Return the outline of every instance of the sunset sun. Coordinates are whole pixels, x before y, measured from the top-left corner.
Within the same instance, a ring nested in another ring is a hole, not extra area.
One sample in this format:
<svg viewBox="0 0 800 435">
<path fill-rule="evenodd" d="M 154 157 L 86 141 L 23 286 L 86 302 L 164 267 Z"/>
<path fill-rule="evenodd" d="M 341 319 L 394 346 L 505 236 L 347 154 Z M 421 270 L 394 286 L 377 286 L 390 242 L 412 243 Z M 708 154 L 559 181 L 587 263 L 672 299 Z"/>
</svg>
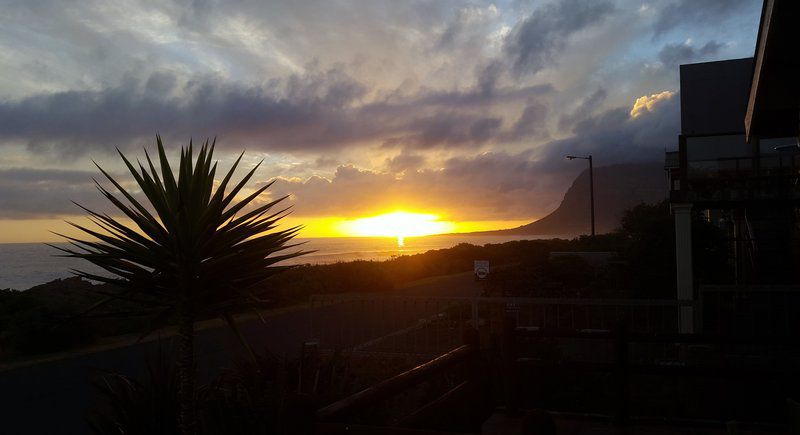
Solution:
<svg viewBox="0 0 800 435">
<path fill-rule="evenodd" d="M 455 227 L 454 222 L 440 221 L 438 215 L 432 214 L 413 213 L 402 211 L 397 211 L 391 213 L 345 221 L 340 224 L 340 228 L 343 232 L 352 236 L 365 237 L 388 237 L 397 238 L 398 245 L 402 246 L 406 237 L 422 236 L 452 232 Z"/>
</svg>

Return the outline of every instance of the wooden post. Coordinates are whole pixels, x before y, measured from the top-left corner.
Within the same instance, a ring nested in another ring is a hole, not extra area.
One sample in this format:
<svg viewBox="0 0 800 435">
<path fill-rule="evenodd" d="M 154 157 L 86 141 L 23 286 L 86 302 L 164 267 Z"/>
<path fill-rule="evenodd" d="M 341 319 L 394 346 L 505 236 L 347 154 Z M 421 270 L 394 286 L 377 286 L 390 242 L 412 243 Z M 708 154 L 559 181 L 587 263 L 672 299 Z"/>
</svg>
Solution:
<svg viewBox="0 0 800 435">
<path fill-rule="evenodd" d="M 471 319 L 473 328 L 479 331 L 480 329 L 479 321 L 480 321 L 479 313 L 478 300 L 477 298 L 473 298 L 471 302 Z"/>
<path fill-rule="evenodd" d="M 516 378 L 516 357 L 517 359 L 515 332 L 517 327 L 516 320 L 511 316 L 506 314 L 504 319 L 501 343 L 502 361 L 501 365 L 503 372 L 502 376 L 504 397 L 508 414 L 517 414 L 519 407 L 518 398 L 516 386 L 518 381 Z"/>
<path fill-rule="evenodd" d="M 466 362 L 467 368 L 467 381 L 477 384 L 481 381 L 480 356 L 481 358 L 480 337 L 480 332 L 475 328 L 468 328 L 464 330 L 463 339 L 463 344 L 473 349 L 472 354 Z"/>
<path fill-rule="evenodd" d="M 629 417 L 630 392 L 629 383 L 630 368 L 629 363 L 629 352 L 628 329 L 627 324 L 623 322 L 618 322 L 615 338 L 615 362 L 616 366 L 615 371 L 616 402 L 615 419 L 615 423 L 622 425 L 626 425 L 628 421 Z"/>
<path fill-rule="evenodd" d="M 671 208 L 675 222 L 677 299 L 690 301 L 694 300 L 693 262 L 692 257 L 692 227 L 691 214 L 692 204 L 688 203 L 682 204 L 672 203 Z M 679 333 L 694 333 L 694 321 L 693 307 L 689 306 L 681 306 L 678 308 L 679 316 Z"/>
</svg>

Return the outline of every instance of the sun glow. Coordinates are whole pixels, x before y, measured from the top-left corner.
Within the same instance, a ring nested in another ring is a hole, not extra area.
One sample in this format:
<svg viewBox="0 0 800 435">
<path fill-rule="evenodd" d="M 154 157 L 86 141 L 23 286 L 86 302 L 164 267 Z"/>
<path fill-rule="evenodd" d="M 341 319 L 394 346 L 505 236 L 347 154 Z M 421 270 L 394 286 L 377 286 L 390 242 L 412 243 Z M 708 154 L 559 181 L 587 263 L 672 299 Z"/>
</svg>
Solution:
<svg viewBox="0 0 800 435">
<path fill-rule="evenodd" d="M 404 246 L 404 237 L 414 237 L 453 232 L 456 227 L 455 223 L 447 221 L 440 221 L 439 216 L 432 214 L 411 213 L 402 211 L 375 216 L 343 221 L 339 225 L 339 231 L 352 236 L 367 237 L 390 237 L 397 238 L 399 246 Z"/>
</svg>

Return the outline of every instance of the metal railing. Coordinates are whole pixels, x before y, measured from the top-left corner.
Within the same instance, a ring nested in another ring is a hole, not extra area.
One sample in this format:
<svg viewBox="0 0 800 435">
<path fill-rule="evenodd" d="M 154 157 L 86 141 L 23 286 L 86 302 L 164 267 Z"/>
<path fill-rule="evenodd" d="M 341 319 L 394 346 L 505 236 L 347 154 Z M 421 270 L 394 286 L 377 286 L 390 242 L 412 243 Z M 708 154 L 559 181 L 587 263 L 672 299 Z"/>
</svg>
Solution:
<svg viewBox="0 0 800 435">
<path fill-rule="evenodd" d="M 694 360 L 686 354 L 690 348 L 709 350 L 714 348 L 718 354 L 735 354 L 734 349 L 747 349 L 748 359 L 759 353 L 753 349 L 782 349 L 781 354 L 786 355 L 785 351 L 800 348 L 800 337 L 759 337 L 726 336 L 710 334 L 652 334 L 632 332 L 623 320 L 608 331 L 587 331 L 544 329 L 532 329 L 518 326 L 512 317 L 506 317 L 501 344 L 501 359 L 504 366 L 504 398 L 507 408 L 513 410 L 520 406 L 520 371 L 549 369 L 571 373 L 570 377 L 580 373 L 609 373 L 612 382 L 613 400 L 611 420 L 624 424 L 631 418 L 631 391 L 636 389 L 633 377 L 679 379 L 717 379 L 727 383 L 759 383 L 777 385 L 791 385 L 799 378 L 791 365 L 775 366 L 767 350 L 760 353 L 769 364 L 758 366 L 736 365 L 716 359 L 700 361 Z M 591 347 L 593 343 L 603 343 L 611 346 L 604 351 L 611 359 L 597 358 L 584 359 L 571 357 L 562 353 L 555 358 L 530 354 L 531 339 L 537 342 L 556 340 L 564 340 L 585 347 Z M 659 358 L 661 352 L 654 345 L 675 350 L 674 354 L 666 358 Z M 786 390 L 784 396 L 768 398 L 778 404 L 782 403 L 790 391 Z M 646 418 L 657 417 L 667 420 L 665 416 L 638 416 Z M 753 400 L 767 400 L 762 397 Z"/>
<path fill-rule="evenodd" d="M 426 329 L 433 330 L 437 324 L 451 325 L 451 335 L 458 331 L 470 338 L 464 345 L 440 352 L 428 362 L 318 410 L 316 414 L 319 433 L 337 433 L 355 429 L 366 431 L 380 429 L 387 433 L 408 433 L 408 422 L 424 420 L 444 407 L 457 395 L 475 394 L 475 390 L 466 391 L 472 383 L 470 375 L 433 401 L 424 405 L 392 427 L 380 427 L 351 425 L 370 408 L 406 390 L 450 371 L 455 365 L 483 360 L 485 366 L 483 372 L 499 374 L 495 386 L 501 401 L 510 412 L 525 405 L 523 396 L 532 392 L 522 387 L 524 378 L 563 376 L 574 379 L 587 375 L 610 381 L 610 401 L 605 405 L 611 412 L 596 414 L 623 424 L 634 418 L 659 418 L 668 423 L 674 418 L 668 415 L 636 415 L 638 404 L 631 396 L 631 391 L 648 391 L 645 387 L 636 388 L 643 379 L 650 383 L 655 378 L 679 380 L 698 379 L 704 385 L 712 379 L 727 385 L 741 382 L 762 383 L 777 391 L 797 374 L 785 367 L 732 365 L 724 358 L 744 349 L 747 359 L 752 356 L 753 349 L 783 349 L 781 355 L 788 349 L 800 349 L 799 339 L 699 334 L 680 334 L 677 326 L 678 312 L 683 307 L 702 308 L 698 302 L 669 300 L 510 298 L 417 297 L 361 295 L 319 296 L 314 302 L 319 310 L 351 303 L 366 311 L 377 312 L 372 304 L 407 304 L 420 310 L 405 313 L 410 324 L 391 333 L 362 343 L 352 348 L 371 352 L 395 340 L 406 340 Z M 419 354 L 422 348 L 411 346 L 396 350 Z M 414 323 L 419 314 L 435 320 Z M 655 319 L 662 316 L 673 319 L 660 325 Z M 784 397 L 760 398 L 782 403 Z M 598 311 L 586 320 L 586 309 Z M 707 352 L 716 352 L 711 360 L 706 360 Z M 691 355 L 699 349 L 700 357 Z M 355 306 L 344 306 L 349 311 Z"/>
<path fill-rule="evenodd" d="M 466 329 L 474 326 L 484 337 L 500 330 L 500 323 L 508 312 L 520 326 L 535 329 L 606 330 L 623 320 L 637 333 L 677 333 L 680 307 L 701 307 L 697 301 L 628 299 L 527 298 L 523 297 L 436 297 L 358 294 L 314 296 L 311 300 L 311 334 L 322 348 L 367 352 L 396 353 L 424 355 L 436 355 L 458 346 Z"/>
</svg>

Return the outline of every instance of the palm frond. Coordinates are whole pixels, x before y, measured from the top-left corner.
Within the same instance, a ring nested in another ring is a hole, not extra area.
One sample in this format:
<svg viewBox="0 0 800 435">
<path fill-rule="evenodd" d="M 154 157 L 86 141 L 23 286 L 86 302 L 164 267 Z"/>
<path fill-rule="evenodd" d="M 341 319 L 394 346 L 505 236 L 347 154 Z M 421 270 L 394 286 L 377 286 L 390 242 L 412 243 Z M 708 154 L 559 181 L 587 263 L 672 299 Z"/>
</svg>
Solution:
<svg viewBox="0 0 800 435">
<path fill-rule="evenodd" d="M 227 190 L 244 154 L 240 154 L 215 188 L 217 165 L 213 158 L 216 140 L 203 142 L 196 155 L 193 142 L 181 150 L 176 172 L 170 165 L 161 137 L 156 135 L 158 168 L 148 152 L 144 150 L 144 162 L 129 159 L 118 149 L 119 155 L 141 193 L 134 194 L 108 172 L 95 163 L 104 177 L 118 193 L 113 193 L 94 180 L 99 191 L 133 226 L 111 215 L 94 211 L 79 204 L 95 228 L 69 222 L 89 239 L 63 236 L 71 245 L 57 248 L 66 256 L 83 259 L 104 270 L 109 276 L 75 270 L 77 276 L 116 285 L 124 290 L 107 294 L 92 310 L 117 299 L 163 308 L 154 319 L 154 325 L 147 333 L 158 328 L 185 304 L 195 307 L 200 311 L 233 322 L 232 310 L 264 305 L 251 289 L 271 276 L 289 268 L 279 263 L 307 253 L 303 251 L 284 253 L 299 245 L 290 243 L 301 227 L 277 230 L 278 224 L 290 212 L 288 207 L 272 212 L 287 196 L 269 200 L 259 205 L 253 205 L 272 186 L 274 179 L 240 199 L 236 199 L 254 176 L 261 163 L 251 169 Z"/>
</svg>

